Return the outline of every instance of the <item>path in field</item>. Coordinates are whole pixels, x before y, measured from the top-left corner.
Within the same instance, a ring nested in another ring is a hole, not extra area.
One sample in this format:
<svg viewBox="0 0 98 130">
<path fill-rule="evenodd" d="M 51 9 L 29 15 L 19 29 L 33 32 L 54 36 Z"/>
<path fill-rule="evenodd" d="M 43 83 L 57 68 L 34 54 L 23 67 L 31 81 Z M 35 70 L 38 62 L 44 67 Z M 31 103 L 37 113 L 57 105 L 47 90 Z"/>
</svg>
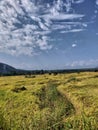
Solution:
<svg viewBox="0 0 98 130">
<path fill-rule="evenodd" d="M 63 86 L 58 86 L 57 89 L 61 94 L 63 97 L 67 98 L 68 101 L 72 104 L 74 109 L 75 109 L 75 114 L 77 115 L 81 114 L 83 110 L 83 106 L 82 102 L 79 102 L 76 98 L 71 96 L 71 94 L 66 91 Z"/>
</svg>

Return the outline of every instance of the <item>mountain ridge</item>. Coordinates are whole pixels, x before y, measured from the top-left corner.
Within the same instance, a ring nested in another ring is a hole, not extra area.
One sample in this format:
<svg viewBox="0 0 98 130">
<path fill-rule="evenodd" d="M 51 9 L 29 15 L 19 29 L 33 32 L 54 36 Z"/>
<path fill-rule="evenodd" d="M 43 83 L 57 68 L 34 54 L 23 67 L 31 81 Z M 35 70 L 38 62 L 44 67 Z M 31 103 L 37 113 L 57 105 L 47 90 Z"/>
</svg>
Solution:
<svg viewBox="0 0 98 130">
<path fill-rule="evenodd" d="M 57 70 L 59 69 L 51 70 L 31 70 L 17 69 L 13 67 L 10 65 L 3 63 L 0 62 L 0 76 L 7 75 L 23 75 L 30 74 L 28 75 L 35 74 L 43 74 L 47 73 L 51 74 L 51 73 L 55 74 L 60 73 L 67 73 L 82 72 L 98 72 L 98 67 L 96 68 L 83 68 L 77 69 L 79 68 L 75 69 L 61 69 Z"/>
<path fill-rule="evenodd" d="M 3 63 L 0 62 L 0 74 L 10 74 L 15 73 L 17 69 L 7 64 Z"/>
</svg>

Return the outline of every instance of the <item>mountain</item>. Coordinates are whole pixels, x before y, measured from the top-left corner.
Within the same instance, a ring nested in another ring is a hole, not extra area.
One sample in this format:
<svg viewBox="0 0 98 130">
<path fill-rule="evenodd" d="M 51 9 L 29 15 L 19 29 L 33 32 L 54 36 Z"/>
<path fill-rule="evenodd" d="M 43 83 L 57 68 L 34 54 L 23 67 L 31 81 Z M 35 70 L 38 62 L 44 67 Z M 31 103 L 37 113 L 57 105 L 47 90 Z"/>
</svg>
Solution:
<svg viewBox="0 0 98 130">
<path fill-rule="evenodd" d="M 24 75 L 38 74 L 42 74 L 47 73 L 51 74 L 51 73 L 55 74 L 60 73 L 66 73 L 81 72 L 88 72 L 86 71 L 91 72 L 98 72 L 98 67 L 94 68 L 88 68 L 74 69 L 68 69 L 54 70 L 27 70 L 17 69 L 9 65 L 2 63 L 0 63 L 0 76 L 7 75 L 22 75 L 26 74 Z"/>
<path fill-rule="evenodd" d="M 0 63 L 0 75 L 4 75 L 9 74 L 7 75 L 13 74 L 17 72 L 17 71 L 18 70 L 13 67 L 9 65 L 2 63 Z"/>
</svg>

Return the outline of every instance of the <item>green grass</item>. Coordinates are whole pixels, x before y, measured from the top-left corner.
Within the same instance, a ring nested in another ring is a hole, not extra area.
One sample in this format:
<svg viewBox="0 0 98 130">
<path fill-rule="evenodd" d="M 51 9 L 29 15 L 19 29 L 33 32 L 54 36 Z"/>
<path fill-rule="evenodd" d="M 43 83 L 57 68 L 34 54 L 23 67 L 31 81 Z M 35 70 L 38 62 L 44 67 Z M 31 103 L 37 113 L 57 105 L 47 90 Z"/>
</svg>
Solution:
<svg viewBox="0 0 98 130">
<path fill-rule="evenodd" d="M 44 74 L 46 75 L 27 76 L 20 76 L 0 77 L 0 129 L 3 130 L 98 130 L 98 124 L 97 126 L 98 118 L 98 73 L 92 72 L 81 72 L 83 73 L 62 74 L 52 75 Z"/>
</svg>

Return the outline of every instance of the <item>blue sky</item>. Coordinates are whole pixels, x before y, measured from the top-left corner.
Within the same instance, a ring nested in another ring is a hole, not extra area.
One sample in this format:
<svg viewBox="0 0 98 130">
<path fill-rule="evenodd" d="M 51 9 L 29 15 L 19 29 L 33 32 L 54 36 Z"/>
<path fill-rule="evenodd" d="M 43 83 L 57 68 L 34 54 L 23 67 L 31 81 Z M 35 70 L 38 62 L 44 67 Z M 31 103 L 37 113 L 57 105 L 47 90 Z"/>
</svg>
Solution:
<svg viewBox="0 0 98 130">
<path fill-rule="evenodd" d="M 90 67 L 94 67 L 98 66 L 98 0 L 1 0 L 0 3 L 0 61 L 21 69 L 56 69 L 77 68 Z"/>
</svg>

